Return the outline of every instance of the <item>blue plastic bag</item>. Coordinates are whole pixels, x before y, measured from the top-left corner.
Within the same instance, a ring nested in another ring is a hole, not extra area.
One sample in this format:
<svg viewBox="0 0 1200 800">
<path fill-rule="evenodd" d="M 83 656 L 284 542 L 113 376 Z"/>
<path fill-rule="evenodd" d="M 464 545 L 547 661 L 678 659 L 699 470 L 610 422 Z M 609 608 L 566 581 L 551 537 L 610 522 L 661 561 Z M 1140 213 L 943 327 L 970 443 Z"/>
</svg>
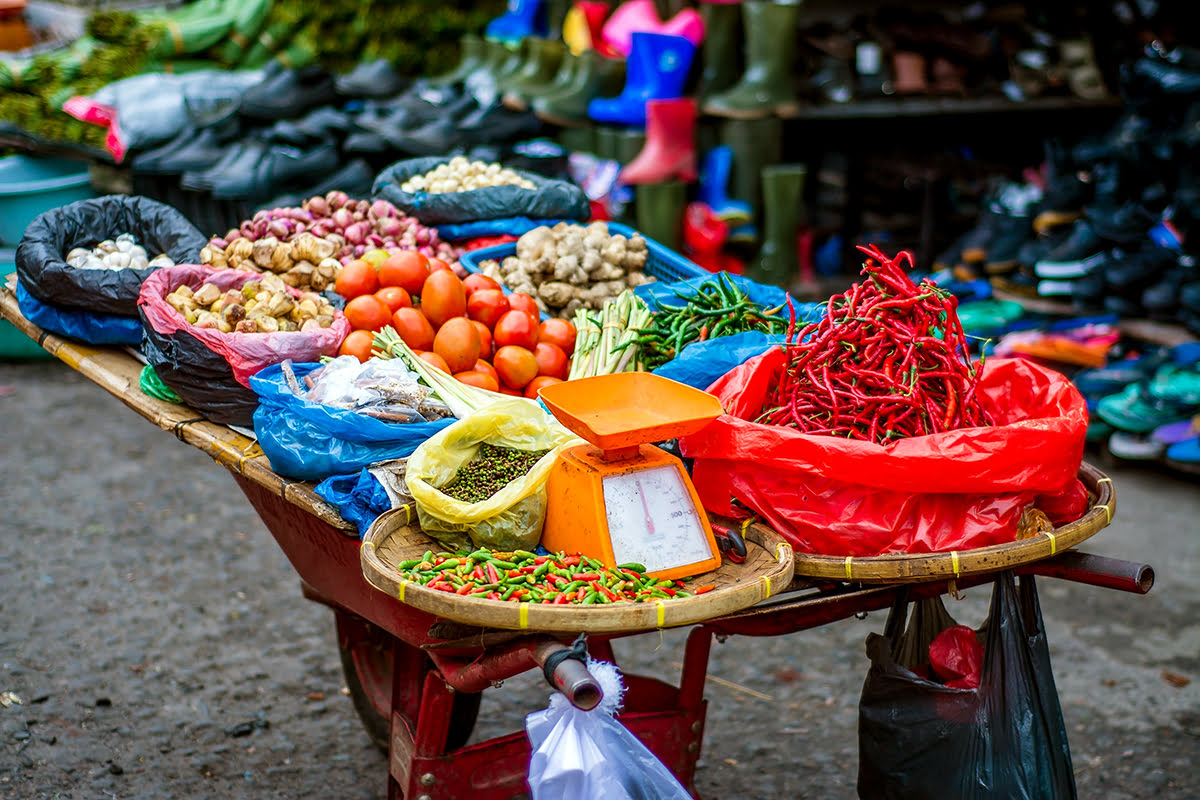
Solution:
<svg viewBox="0 0 1200 800">
<path fill-rule="evenodd" d="M 329 477 L 314 486 L 314 492 L 325 501 L 336 507 L 340 515 L 343 519 L 356 525 L 360 539 L 364 537 L 368 529 L 378 516 L 391 508 L 391 501 L 381 483 L 368 470 L 363 469 L 359 473 Z"/>
<path fill-rule="evenodd" d="M 143 332 L 142 320 L 136 316 L 126 316 L 61 308 L 36 300 L 19 281 L 15 292 L 21 314 L 32 323 L 50 332 L 95 345 L 127 345 L 136 346 L 141 343 Z"/>
<path fill-rule="evenodd" d="M 571 220 L 543 219 L 532 219 L 528 217 L 519 216 L 502 219 L 486 220 L 454 224 L 444 224 L 436 227 L 440 238 L 447 241 L 458 241 L 482 237 L 490 237 L 504 235 L 520 236 L 540 226 L 552 227 L 561 221 L 572 222 Z"/>
<path fill-rule="evenodd" d="M 250 387 L 259 397 L 260 403 L 252 418 L 259 443 L 275 471 L 288 478 L 300 480 L 319 480 L 329 476 L 354 473 L 377 462 L 409 456 L 423 441 L 455 421 L 451 418 L 430 422 L 402 423 L 389 422 L 344 409 L 313 402 L 297 397 L 290 389 L 283 375 L 282 365 L 271 365 L 250 377 Z M 317 363 L 291 365 L 298 380 L 323 365 Z"/>
</svg>

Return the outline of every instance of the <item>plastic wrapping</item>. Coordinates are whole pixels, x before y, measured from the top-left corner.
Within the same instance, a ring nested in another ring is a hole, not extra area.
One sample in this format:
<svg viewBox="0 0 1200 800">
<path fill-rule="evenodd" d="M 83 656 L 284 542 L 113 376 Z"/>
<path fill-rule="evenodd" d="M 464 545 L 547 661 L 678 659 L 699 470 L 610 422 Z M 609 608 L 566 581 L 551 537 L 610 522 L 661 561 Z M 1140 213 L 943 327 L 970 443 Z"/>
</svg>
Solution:
<svg viewBox="0 0 1200 800">
<path fill-rule="evenodd" d="M 413 216 L 426 225 L 456 224 L 521 217 L 583 221 L 589 218 L 590 207 L 582 189 L 568 181 L 548 179 L 535 173 L 516 170 L 517 174 L 533 183 L 536 188 L 531 190 L 509 185 L 494 186 L 462 192 L 435 193 L 402 191 L 401 185 L 411 177 L 426 173 L 447 161 L 449 157 L 438 156 L 405 160 L 390 165 L 376 178 L 372 196 L 387 200 L 405 213 Z"/>
<path fill-rule="evenodd" d="M 173 207 L 141 196 L 110 195 L 76 202 L 44 212 L 28 226 L 15 256 L 18 275 L 32 296 L 43 302 L 66 308 L 135 316 L 141 283 L 158 268 L 112 270 L 73 268 L 65 262 L 65 255 L 75 247 L 89 247 L 124 233 L 131 234 L 151 258 L 163 252 L 177 264 L 199 262 L 201 249 L 207 245 L 207 238 Z"/>
<path fill-rule="evenodd" d="M 921 677 L 899 653 L 921 651 L 949 619 L 937 598 L 921 603 L 936 605 L 940 613 L 925 614 L 924 625 L 915 620 L 903 634 L 906 604 L 900 599 L 889 617 L 885 635 L 869 634 L 865 648 L 872 664 L 865 680 L 859 708 L 859 797 L 874 800 L 997 800 L 1072 800 L 1077 797 L 1066 730 L 1052 672 L 1046 637 L 1033 576 L 1022 577 L 1019 588 L 1011 572 L 1004 572 L 995 581 L 989 617 L 983 633 L 984 652 L 978 688 L 955 688 Z"/>
<path fill-rule="evenodd" d="M 260 445 L 275 471 L 288 478 L 300 480 L 320 480 L 329 476 L 356 473 L 373 463 L 409 456 L 419 444 L 454 422 L 453 418 L 405 423 L 385 421 L 352 410 L 299 397 L 290 389 L 281 365 L 271 365 L 251 377 L 250 386 L 259 397 L 259 406 L 253 417 L 254 428 Z M 299 380 L 322 366 L 317 363 L 292 365 L 295 375 Z M 369 398 L 362 398 L 364 403 L 370 404 Z"/>
<path fill-rule="evenodd" d="M 860 557 L 892 552 L 931 552 L 987 546 L 1014 540 L 1021 512 L 1032 502 L 1065 511 L 1064 496 L 1081 497 L 1077 476 L 1085 441 L 1087 417 L 1085 401 L 1065 376 L 1024 360 L 987 360 L 977 392 L 996 425 L 898 440 L 887 445 L 800 433 L 796 429 L 753 423 L 787 357 L 776 348 L 732 370 L 708 389 L 720 399 L 727 413 L 696 434 L 681 439 L 683 455 L 694 458 L 693 480 L 704 506 L 715 513 L 745 517 L 745 506 L 772 524 L 798 551 Z"/>
<path fill-rule="evenodd" d="M 418 447 L 407 462 L 406 484 L 416 503 L 420 525 L 425 533 L 454 547 L 474 545 L 495 550 L 534 549 L 541 537 L 547 503 L 546 482 L 559 450 L 565 446 L 582 442 L 534 404 L 519 400 L 502 400 L 470 415 L 436 434 Z M 523 479 L 515 480 L 485 501 L 470 503 L 451 498 L 435 488 L 450 483 L 459 468 L 472 459 L 483 443 L 529 451 L 549 449 Z"/>
<path fill-rule="evenodd" d="M 392 507 L 388 494 L 378 479 L 364 468 L 356 474 L 331 476 L 323 480 L 314 487 L 314 492 L 321 498 L 335 507 L 342 518 L 356 526 L 360 540 L 364 537 L 369 528 L 380 515 Z"/>
<path fill-rule="evenodd" d="M 26 319 L 44 330 L 94 345 L 138 345 L 142 338 L 142 325 L 139 317 L 133 317 L 60 308 L 34 298 L 26 289 L 23 283 L 18 281 L 15 293 L 21 313 Z"/>
<path fill-rule="evenodd" d="M 202 349 L 220 356 L 228 363 L 236 380 L 243 386 L 249 387 L 249 377 L 267 366 L 289 360 L 299 363 L 314 362 L 324 355 L 333 355 L 350 331 L 349 321 L 337 310 L 331 327 L 309 332 L 302 331 L 244 334 L 223 332 L 209 328 L 202 329 L 188 323 L 165 299 L 167 294 L 185 284 L 195 290 L 205 283 L 212 283 L 223 291 L 240 288 L 247 282 L 260 280 L 264 277 L 258 273 L 229 269 L 215 269 L 198 265 L 180 265 L 157 270 L 143 283 L 137 307 L 147 328 L 162 337 L 182 334 L 194 342 L 190 349 L 194 352 Z M 287 286 L 287 291 L 295 297 L 302 295 L 300 291 Z M 187 351 L 181 350 L 179 355 L 184 356 Z"/>
<path fill-rule="evenodd" d="M 549 708 L 526 716 L 526 730 L 533 749 L 529 771 L 529 783 L 532 800 L 688 800 L 692 797 L 660 760 L 615 717 L 621 703 L 622 691 L 620 676 L 615 665 L 588 659 L 587 668 L 600 684 L 605 697 L 596 708 L 586 711 L 574 707 L 560 694 L 552 694 Z"/>
</svg>

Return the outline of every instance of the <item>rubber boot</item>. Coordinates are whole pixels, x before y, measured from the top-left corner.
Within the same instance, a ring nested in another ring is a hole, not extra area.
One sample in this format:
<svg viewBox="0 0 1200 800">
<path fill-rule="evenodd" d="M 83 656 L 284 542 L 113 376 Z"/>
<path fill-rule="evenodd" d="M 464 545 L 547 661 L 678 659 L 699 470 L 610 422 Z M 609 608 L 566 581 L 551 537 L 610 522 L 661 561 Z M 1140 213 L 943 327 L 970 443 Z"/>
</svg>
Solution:
<svg viewBox="0 0 1200 800">
<path fill-rule="evenodd" d="M 688 185 L 677 182 L 638 185 L 635 190 L 636 228 L 647 237 L 677 252 L 681 248 L 684 209 L 685 211 Z"/>
<path fill-rule="evenodd" d="M 463 81 L 485 62 L 485 42 L 477 36 L 467 33 L 460 39 L 461 59 L 457 66 L 448 72 L 428 79 L 429 84 L 435 86 L 442 86 L 455 84 Z"/>
<path fill-rule="evenodd" d="M 500 42 L 487 39 L 481 41 L 482 51 L 478 65 L 463 79 L 464 83 L 476 83 L 485 75 L 487 80 L 491 80 L 496 71 L 505 63 L 510 56 L 512 51 L 507 46 Z"/>
<path fill-rule="evenodd" d="M 781 162 L 782 156 L 783 122 L 775 116 L 756 120 L 728 120 L 722 125 L 721 142 L 733 151 L 730 187 L 732 196 L 751 205 L 756 210 L 761 207 L 761 176 L 763 167 Z M 738 238 L 741 225 L 731 231 L 731 238 Z"/>
<path fill-rule="evenodd" d="M 708 150 L 700 172 L 699 200 L 708 206 L 716 217 L 732 227 L 738 227 L 753 220 L 753 208 L 746 202 L 731 199 L 727 193 L 734 155 L 733 150 L 727 146 L 721 145 Z"/>
<path fill-rule="evenodd" d="M 707 3 L 700 6 L 705 25 L 705 38 L 701 53 L 703 65 L 697 88 L 697 94 L 703 104 L 714 94 L 727 90 L 736 84 L 741 74 L 738 68 L 740 47 L 742 39 L 740 29 L 741 13 L 737 3 Z"/>
<path fill-rule="evenodd" d="M 588 114 L 593 120 L 633 126 L 644 126 L 646 121 L 646 101 L 681 97 L 696 46 L 683 37 L 646 33 L 633 33 L 633 50 L 626 66 L 626 84 L 620 95 L 614 98 L 597 98 L 588 104 Z"/>
<path fill-rule="evenodd" d="M 751 277 L 765 283 L 787 286 L 799 277 L 798 238 L 805 214 L 802 198 L 807 169 L 801 165 L 775 165 L 762 170 L 762 181 L 764 212 L 763 241 L 758 260 L 751 272 Z"/>
<path fill-rule="evenodd" d="M 529 38 L 512 45 L 505 45 L 508 54 L 500 64 L 493 72 L 492 76 L 498 91 L 502 95 L 510 83 L 524 68 L 528 60 L 536 39 Z"/>
<path fill-rule="evenodd" d="M 608 4 L 600 0 L 581 0 L 574 4 L 564 20 L 563 29 L 563 40 L 574 55 L 579 55 L 588 50 L 596 49 L 601 39 L 601 32 L 609 12 Z"/>
<path fill-rule="evenodd" d="M 691 183 L 697 178 L 695 145 L 694 141 L 697 107 L 695 100 L 682 98 L 674 100 L 660 100 L 647 102 L 647 122 L 645 146 L 633 161 L 622 169 L 618 180 L 628 185 L 665 182 L 673 179 Z"/>
<path fill-rule="evenodd" d="M 693 46 L 699 46 L 704 36 L 704 22 L 698 13 L 690 8 L 681 11 L 669 20 L 662 21 L 653 0 L 630 0 L 621 4 L 611 15 L 601 31 L 601 40 L 604 50 L 610 54 L 628 57 L 632 51 L 634 34 L 642 32 L 681 36 L 689 40 Z"/>
<path fill-rule="evenodd" d="M 547 36 L 546 7 L 544 0 L 508 0 L 507 9 L 505 13 L 489 22 L 486 28 L 485 36 L 490 39 L 514 43 L 528 37 Z"/>
<path fill-rule="evenodd" d="M 582 152 L 596 154 L 596 144 L 595 129 L 590 126 L 584 127 L 563 127 L 556 136 L 556 141 L 564 148 L 572 152 Z"/>
<path fill-rule="evenodd" d="M 546 0 L 546 14 L 547 30 L 546 37 L 552 41 L 562 42 L 565 19 L 571 7 L 571 0 Z"/>
<path fill-rule="evenodd" d="M 755 0 L 742 3 L 745 44 L 746 69 L 738 83 L 728 90 L 708 98 L 703 107 L 704 112 L 712 115 L 743 119 L 754 119 L 774 114 L 784 117 L 795 116 L 799 110 L 791 75 L 791 63 L 799 5 Z"/>
<path fill-rule="evenodd" d="M 506 106 L 510 104 L 518 110 L 524 110 L 528 105 L 528 97 L 540 89 L 544 91 L 554 80 L 562 64 L 565 53 L 565 47 L 562 43 L 546 39 L 529 39 L 529 55 L 519 72 L 507 83 L 504 98 Z"/>
<path fill-rule="evenodd" d="M 645 132 L 639 129 L 627 128 L 615 128 L 613 135 L 615 160 L 624 165 L 632 162 L 645 147 L 647 139 Z"/>
<path fill-rule="evenodd" d="M 511 107 L 520 106 L 517 110 L 523 110 L 539 98 L 555 96 L 564 93 L 568 89 L 572 87 L 576 79 L 580 62 L 579 58 L 565 51 L 560 67 L 549 84 L 536 88 L 534 92 L 524 95 L 512 93 L 505 96 L 505 104 Z"/>
<path fill-rule="evenodd" d="M 589 124 L 587 115 L 589 102 L 594 98 L 619 91 L 624 81 L 625 68 L 623 62 L 606 58 L 593 50 L 588 50 L 576 57 L 576 65 L 570 83 L 560 90 L 547 93 L 532 100 L 532 107 L 537 116 L 545 121 L 562 126 L 575 126 Z"/>
<path fill-rule="evenodd" d="M 618 151 L 617 128 L 606 126 L 594 126 L 595 146 L 594 154 L 603 160 L 618 161 Z"/>
</svg>

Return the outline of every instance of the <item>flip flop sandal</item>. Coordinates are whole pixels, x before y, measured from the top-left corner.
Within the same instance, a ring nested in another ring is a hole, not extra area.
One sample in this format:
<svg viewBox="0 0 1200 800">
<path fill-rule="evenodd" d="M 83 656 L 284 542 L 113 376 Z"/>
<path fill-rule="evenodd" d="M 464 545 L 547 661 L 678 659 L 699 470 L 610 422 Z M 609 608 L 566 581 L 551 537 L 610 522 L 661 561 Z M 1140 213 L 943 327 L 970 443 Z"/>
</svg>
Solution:
<svg viewBox="0 0 1200 800">
<path fill-rule="evenodd" d="M 1151 435 L 1153 439 L 1166 445 L 1171 445 L 1200 436 L 1200 419 L 1194 417 L 1193 419 L 1167 424 L 1155 429 Z"/>
<path fill-rule="evenodd" d="M 1096 403 L 1096 415 L 1102 420 L 1123 431 L 1146 434 L 1163 425 L 1188 419 L 1194 414 L 1194 410 L 1181 409 L 1176 405 L 1154 398 L 1149 392 L 1145 384 L 1134 384 L 1117 394 L 1104 397 Z"/>
<path fill-rule="evenodd" d="M 1196 437 L 1171 445 L 1167 448 L 1165 456 L 1168 462 L 1178 462 L 1189 465 L 1200 464 L 1200 437 Z"/>
<path fill-rule="evenodd" d="M 1149 385 L 1149 393 L 1156 398 L 1180 406 L 1192 406 L 1200 411 L 1200 370 L 1170 364 L 1163 367 L 1156 372 Z"/>
<path fill-rule="evenodd" d="M 1097 443 L 1106 442 L 1116 429 L 1112 426 L 1100 420 L 1093 419 L 1089 423 L 1086 432 L 1085 440 L 1089 443 Z"/>
<path fill-rule="evenodd" d="M 1165 453 L 1167 446 L 1146 436 L 1120 431 L 1112 433 L 1108 441 L 1108 449 L 1114 456 L 1128 460 L 1157 460 Z"/>
</svg>

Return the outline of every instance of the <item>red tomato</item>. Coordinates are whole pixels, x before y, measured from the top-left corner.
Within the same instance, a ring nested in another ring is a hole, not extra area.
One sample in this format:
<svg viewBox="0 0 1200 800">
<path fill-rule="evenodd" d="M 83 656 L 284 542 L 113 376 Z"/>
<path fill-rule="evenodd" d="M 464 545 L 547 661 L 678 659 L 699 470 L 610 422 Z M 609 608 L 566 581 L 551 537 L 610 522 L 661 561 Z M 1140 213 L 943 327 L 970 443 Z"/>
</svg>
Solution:
<svg viewBox="0 0 1200 800">
<path fill-rule="evenodd" d="M 499 290 L 502 288 L 499 282 L 488 276 L 477 273 L 472 273 L 464 279 L 464 288 L 468 298 L 469 299 L 473 293 L 480 290 L 491 289 Z"/>
<path fill-rule="evenodd" d="M 556 345 L 569 357 L 573 352 L 577 332 L 575 327 L 570 321 L 559 318 L 554 318 L 540 323 L 538 335 L 539 342 L 545 342 Z"/>
<path fill-rule="evenodd" d="M 392 311 L 384 301 L 370 294 L 355 297 L 346 304 L 343 312 L 353 329 L 360 330 L 374 331 L 379 330 L 390 323 L 392 315 Z"/>
<path fill-rule="evenodd" d="M 392 325 L 400 337 L 411 349 L 424 351 L 432 348 L 434 340 L 434 331 L 429 321 L 420 311 L 410 308 L 401 308 L 392 315 Z"/>
<path fill-rule="evenodd" d="M 538 399 L 540 390 L 545 386 L 563 382 L 562 380 L 554 377 L 540 375 L 536 377 L 525 387 L 524 396 L 531 399 Z"/>
<path fill-rule="evenodd" d="M 351 355 L 361 362 L 365 362 L 372 357 L 372 346 L 374 334 L 366 330 L 354 330 L 343 341 L 338 351 L 339 356 Z"/>
<path fill-rule="evenodd" d="M 468 296 L 467 305 L 467 315 L 473 320 L 477 320 L 490 328 L 494 328 L 497 322 L 509 309 L 508 299 L 500 289 L 481 289 Z"/>
<path fill-rule="evenodd" d="M 439 355 L 433 352 L 422 351 L 418 353 L 418 357 L 441 371 L 449 373 L 450 370 L 445 360 Z"/>
<path fill-rule="evenodd" d="M 429 265 L 431 273 L 438 271 L 453 271 L 449 263 L 439 258 L 429 258 Z"/>
<path fill-rule="evenodd" d="M 500 317 L 493 330 L 493 340 L 496 346 L 516 345 L 531 351 L 537 343 L 537 323 L 534 317 L 521 310 L 511 310 Z"/>
<path fill-rule="evenodd" d="M 509 307 L 515 310 L 522 310 L 530 314 L 534 317 L 535 321 L 540 319 L 540 310 L 535 300 L 527 294 L 521 293 L 513 293 L 508 295 Z"/>
<path fill-rule="evenodd" d="M 444 270 L 432 272 L 426 280 L 421 290 L 421 310 L 435 328 L 439 327 L 451 318 L 465 316 L 466 308 L 466 297 L 461 280 L 451 272 Z"/>
<path fill-rule="evenodd" d="M 534 354 L 538 367 L 538 375 L 553 377 L 563 380 L 567 377 L 569 365 L 568 359 L 564 352 L 556 345 L 545 342 L 539 342 L 534 349 Z"/>
<path fill-rule="evenodd" d="M 406 290 L 410 295 L 419 293 L 430 272 L 429 260 L 426 256 L 415 250 L 401 250 L 392 253 L 378 268 L 378 277 L 380 285 L 386 287 L 400 287 Z"/>
<path fill-rule="evenodd" d="M 376 292 L 374 296 L 384 302 L 389 308 L 392 313 L 402 307 L 412 307 L 412 301 L 408 292 L 403 288 L 399 286 L 387 286 Z"/>
<path fill-rule="evenodd" d="M 538 363 L 532 352 L 522 347 L 510 345 L 501 347 L 497 352 L 493 361 L 493 365 L 504 384 L 513 388 L 522 388 L 537 376 L 538 370 Z"/>
<path fill-rule="evenodd" d="M 465 384 L 474 386 L 495 392 L 499 391 L 499 382 L 489 374 L 473 371 L 465 371 L 454 374 L 455 379 Z"/>
<path fill-rule="evenodd" d="M 510 388 L 501 383 L 500 385 L 499 392 L 503 394 L 518 397 L 522 397 L 523 395 L 521 391 Z"/>
<path fill-rule="evenodd" d="M 438 330 L 434 338 L 433 351 L 443 358 L 450 368 L 449 372 L 458 373 L 472 369 L 479 357 L 480 349 L 480 341 L 478 333 L 470 321 L 462 317 L 457 317 L 446 321 Z"/>
<path fill-rule="evenodd" d="M 493 353 L 493 339 L 491 331 L 488 327 L 481 322 L 472 319 L 472 324 L 479 333 L 481 342 L 480 355 L 480 359 L 490 359 Z"/>
<path fill-rule="evenodd" d="M 335 281 L 335 291 L 347 299 L 352 299 L 367 294 L 373 294 L 378 288 L 378 279 L 376 271 L 372 265 L 366 261 L 357 259 L 349 262 L 342 267 Z"/>
<path fill-rule="evenodd" d="M 490 375 L 499 382 L 499 375 L 491 364 L 487 361 L 481 358 L 476 363 L 472 369 L 477 372 L 481 372 Z"/>
</svg>

